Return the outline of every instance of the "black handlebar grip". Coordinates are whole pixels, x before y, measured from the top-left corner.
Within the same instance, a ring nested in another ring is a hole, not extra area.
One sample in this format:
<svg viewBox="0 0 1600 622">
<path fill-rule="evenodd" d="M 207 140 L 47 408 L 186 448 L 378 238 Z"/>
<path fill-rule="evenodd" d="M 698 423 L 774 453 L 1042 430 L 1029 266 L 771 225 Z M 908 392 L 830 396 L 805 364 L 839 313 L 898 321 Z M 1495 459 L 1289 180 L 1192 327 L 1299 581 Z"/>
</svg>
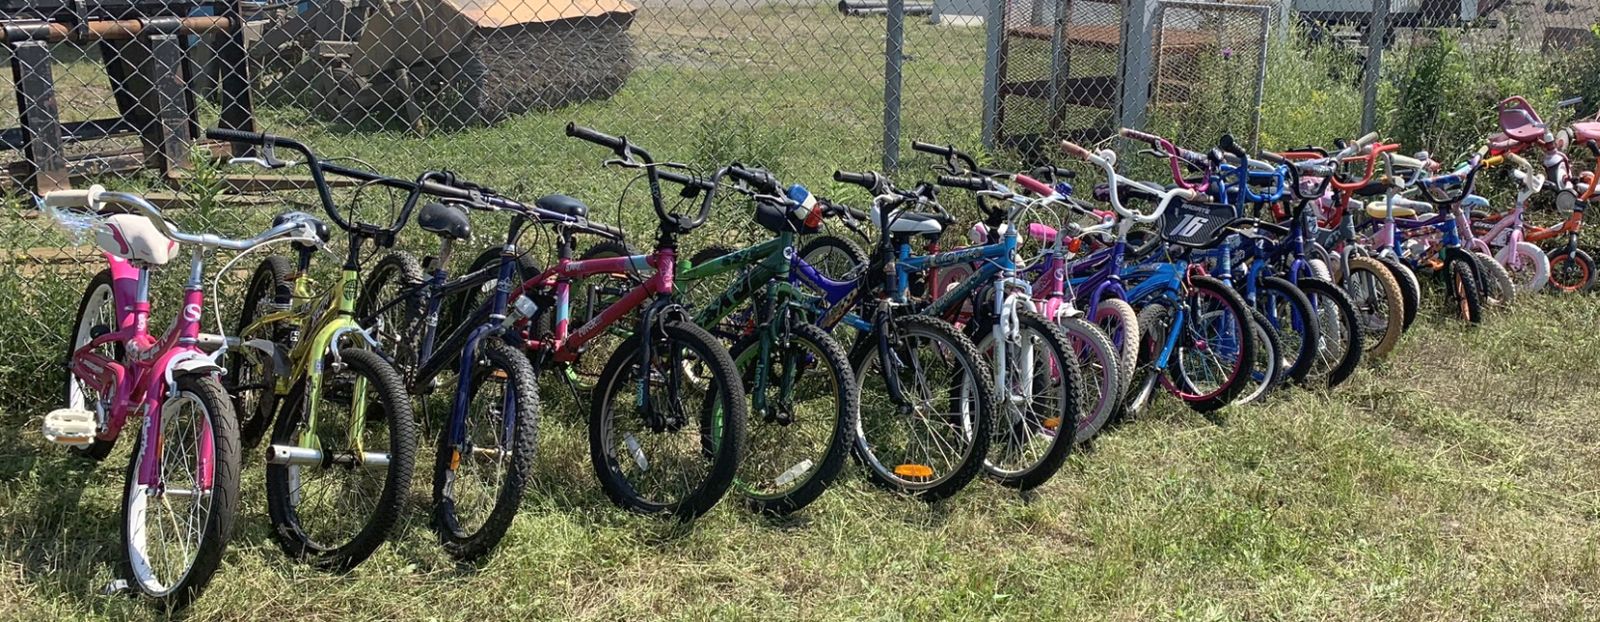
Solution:
<svg viewBox="0 0 1600 622">
<path fill-rule="evenodd" d="M 778 194 L 778 180 L 768 171 L 760 168 L 747 168 L 736 163 L 731 165 L 728 170 L 729 175 L 767 194 Z"/>
<path fill-rule="evenodd" d="M 687 189 L 698 190 L 708 190 L 713 187 L 711 183 L 701 179 L 684 174 L 662 170 L 657 170 L 657 176 L 659 179 L 681 185 Z"/>
<path fill-rule="evenodd" d="M 1219 147 L 1224 151 L 1237 157 L 1243 162 L 1248 162 L 1249 157 L 1237 143 L 1231 134 L 1223 134 L 1219 140 Z"/>
<path fill-rule="evenodd" d="M 1077 176 L 1075 171 L 1051 165 L 1041 165 L 1032 170 L 1032 176 L 1036 178 L 1073 179 Z"/>
<path fill-rule="evenodd" d="M 261 146 L 267 141 L 263 133 L 220 128 L 209 128 L 204 132 L 207 139 Z"/>
<path fill-rule="evenodd" d="M 615 150 L 620 150 L 624 143 L 618 138 L 587 127 L 582 126 L 569 122 L 565 130 L 566 135 L 603 146 Z"/>
<path fill-rule="evenodd" d="M 835 181 L 857 185 L 867 189 L 875 191 L 878 184 L 878 174 L 870 172 L 853 172 L 840 170 L 836 170 L 832 177 Z"/>
<path fill-rule="evenodd" d="M 984 179 L 964 176 L 958 176 L 940 175 L 937 179 L 937 183 L 942 186 L 978 191 L 989 189 L 988 183 Z"/>
<path fill-rule="evenodd" d="M 912 149 L 916 151 L 944 157 L 951 157 L 955 152 L 954 148 L 947 146 L 943 146 L 917 141 L 912 141 Z"/>
<path fill-rule="evenodd" d="M 620 228 L 601 223 L 589 222 L 584 225 L 600 235 L 611 238 L 620 240 L 624 237 L 624 233 Z"/>
</svg>

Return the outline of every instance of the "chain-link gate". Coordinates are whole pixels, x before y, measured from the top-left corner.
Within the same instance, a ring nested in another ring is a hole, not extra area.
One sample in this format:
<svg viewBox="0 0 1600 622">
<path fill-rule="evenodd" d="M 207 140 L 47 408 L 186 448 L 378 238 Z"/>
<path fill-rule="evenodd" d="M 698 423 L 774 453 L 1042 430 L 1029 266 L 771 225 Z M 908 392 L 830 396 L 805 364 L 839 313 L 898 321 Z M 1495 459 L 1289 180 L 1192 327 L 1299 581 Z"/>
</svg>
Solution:
<svg viewBox="0 0 1600 622">
<path fill-rule="evenodd" d="M 1151 87 L 1147 121 L 1151 128 L 1181 145 L 1213 145 L 1222 133 L 1232 133 L 1242 144 L 1254 149 L 1260 129 L 1271 7 L 1266 5 L 1160 0 L 1155 11 Z"/>
</svg>

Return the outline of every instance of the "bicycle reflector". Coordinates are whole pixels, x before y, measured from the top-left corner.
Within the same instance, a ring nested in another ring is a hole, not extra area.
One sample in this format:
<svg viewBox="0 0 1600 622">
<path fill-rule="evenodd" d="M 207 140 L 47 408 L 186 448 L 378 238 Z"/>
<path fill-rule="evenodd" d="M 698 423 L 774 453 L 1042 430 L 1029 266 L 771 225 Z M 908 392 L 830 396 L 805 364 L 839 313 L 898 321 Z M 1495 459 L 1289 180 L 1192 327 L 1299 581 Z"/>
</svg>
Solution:
<svg viewBox="0 0 1600 622">
<path fill-rule="evenodd" d="M 909 479 L 927 479 L 932 477 L 933 473 L 932 469 L 926 465 L 916 464 L 904 464 L 894 467 L 894 473 L 898 476 Z"/>
<path fill-rule="evenodd" d="M 793 210 L 797 217 L 803 213 L 803 223 L 809 229 L 815 229 L 821 225 L 823 205 L 803 185 L 793 183 L 787 192 L 788 197 L 799 205 Z"/>
</svg>

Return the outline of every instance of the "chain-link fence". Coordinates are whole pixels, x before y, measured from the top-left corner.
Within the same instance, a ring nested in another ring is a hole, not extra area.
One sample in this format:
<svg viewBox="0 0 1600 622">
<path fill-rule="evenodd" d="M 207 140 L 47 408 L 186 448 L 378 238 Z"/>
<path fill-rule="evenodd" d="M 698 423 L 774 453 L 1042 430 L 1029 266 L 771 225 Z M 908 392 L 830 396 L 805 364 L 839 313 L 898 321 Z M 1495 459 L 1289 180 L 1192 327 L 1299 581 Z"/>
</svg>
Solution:
<svg viewBox="0 0 1600 622">
<path fill-rule="evenodd" d="M 526 196 L 563 191 L 591 201 L 600 218 L 647 231 L 644 212 L 611 208 L 626 181 L 595 167 L 604 153 L 561 136 L 568 120 L 627 135 L 660 156 L 703 168 L 733 160 L 765 165 L 796 181 L 824 184 L 832 169 L 923 165 L 900 147 L 912 140 L 957 143 L 1004 161 L 1054 159 L 1056 140 L 1100 141 L 1126 125 L 1149 128 L 1201 148 L 1226 131 L 1266 148 L 1321 143 L 1374 126 L 1416 148 L 1456 154 L 1495 130 L 1493 104 L 1506 95 L 1523 94 L 1552 121 L 1572 114 L 1554 107 L 1556 100 L 1583 95 L 1580 112 L 1600 105 L 1600 49 L 1591 27 L 1600 19 L 1600 0 L 1291 0 L 1220 3 L 1182 0 L 525 0 L 0 0 L 0 21 L 16 104 L 0 110 L 0 182 L 12 189 L 0 291 L 0 346 L 12 354 L 0 369 L 0 396 L 46 397 L 59 373 L 65 326 L 95 258 L 35 214 L 27 192 L 96 182 L 145 190 L 189 227 L 247 234 L 263 225 L 304 180 L 216 167 L 230 148 L 198 139 L 205 126 L 243 127 L 296 136 L 329 155 L 352 156 L 396 176 L 445 167 Z M 738 218 L 729 216 L 719 237 L 739 236 Z M 272 200 L 234 191 L 280 190 Z"/>
</svg>

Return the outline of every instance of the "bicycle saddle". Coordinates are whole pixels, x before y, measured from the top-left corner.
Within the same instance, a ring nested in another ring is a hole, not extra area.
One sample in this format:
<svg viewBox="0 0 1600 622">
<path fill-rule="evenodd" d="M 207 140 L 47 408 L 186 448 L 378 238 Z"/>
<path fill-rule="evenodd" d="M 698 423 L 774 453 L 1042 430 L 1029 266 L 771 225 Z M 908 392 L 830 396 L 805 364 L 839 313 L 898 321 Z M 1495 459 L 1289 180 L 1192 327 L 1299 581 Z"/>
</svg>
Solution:
<svg viewBox="0 0 1600 622">
<path fill-rule="evenodd" d="M 535 206 L 541 209 L 562 214 L 566 216 L 585 219 L 589 208 L 581 200 L 565 195 L 557 194 L 543 196 L 535 201 Z"/>
<path fill-rule="evenodd" d="M 880 228 L 887 228 L 889 232 L 897 234 L 909 234 L 936 237 L 940 235 L 944 228 L 944 220 L 934 215 L 912 212 L 903 212 L 896 215 L 885 227 L 885 218 L 881 211 L 875 207 L 871 214 L 874 225 Z"/>
<path fill-rule="evenodd" d="M 1386 204 L 1386 201 L 1381 200 L 1371 202 L 1366 205 L 1366 212 L 1369 217 L 1381 220 L 1386 218 L 1389 213 L 1389 209 Z M 1393 215 L 1397 218 L 1411 218 L 1417 216 L 1418 212 L 1411 207 L 1396 205 L 1393 209 Z"/>
<path fill-rule="evenodd" d="M 1584 121 L 1574 123 L 1570 126 L 1573 132 L 1580 144 L 1586 141 L 1592 140 L 1600 142 L 1600 121 Z"/>
<path fill-rule="evenodd" d="M 471 236 L 470 222 L 464 209 L 445 205 L 440 203 L 429 203 L 421 209 L 417 218 L 417 223 L 423 230 L 448 239 L 457 240 L 468 240 Z"/>
<path fill-rule="evenodd" d="M 159 231 L 146 216 L 122 213 L 107 216 L 102 227 L 97 228 L 95 234 L 96 244 L 107 253 L 140 265 L 153 267 L 167 264 L 176 253 L 178 245 Z"/>
</svg>

